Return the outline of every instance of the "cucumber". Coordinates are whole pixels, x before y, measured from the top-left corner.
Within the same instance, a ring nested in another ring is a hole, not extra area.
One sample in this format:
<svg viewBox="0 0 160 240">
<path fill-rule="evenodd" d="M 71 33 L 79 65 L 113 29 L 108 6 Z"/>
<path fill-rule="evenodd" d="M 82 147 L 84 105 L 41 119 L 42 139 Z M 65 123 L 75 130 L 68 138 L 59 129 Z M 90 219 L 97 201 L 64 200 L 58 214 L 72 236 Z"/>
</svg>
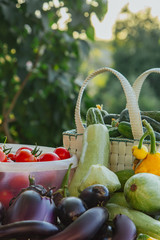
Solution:
<svg viewBox="0 0 160 240">
<path fill-rule="evenodd" d="M 156 239 L 149 236 L 150 235 L 142 234 L 143 233 L 139 234 L 137 238 L 135 239 L 138 240 L 156 240 Z"/>
<path fill-rule="evenodd" d="M 159 122 L 160 122 L 160 111 L 141 111 L 141 115 L 147 116 Z"/>
<path fill-rule="evenodd" d="M 119 214 L 123 214 L 127 216 L 133 221 L 136 226 L 138 234 L 142 233 L 150 236 L 157 239 L 158 240 L 160 240 L 160 222 L 154 219 L 148 215 L 136 210 L 135 210 L 120 206 L 121 205 L 111 203 L 108 203 L 107 202 L 106 207 L 109 213 L 109 221 L 113 223 L 113 219 Z"/>
<path fill-rule="evenodd" d="M 140 114 L 141 112 L 141 116 L 146 116 L 154 120 L 155 120 L 160 123 L 160 111 L 141 111 Z M 119 122 L 124 121 L 130 122 L 129 113 L 127 107 L 126 109 L 122 110 L 119 117 Z"/>
<path fill-rule="evenodd" d="M 81 182 L 86 175 L 89 170 L 90 167 L 95 164 L 101 164 L 107 167 L 108 166 L 110 151 L 110 145 L 109 134 L 108 130 L 106 126 L 102 124 L 92 124 L 94 125 L 89 125 L 84 131 L 83 137 L 83 141 L 82 150 L 78 166 L 70 184 L 69 189 L 70 194 L 74 196 L 78 196 L 79 194 L 79 190 L 81 183 Z"/>
<path fill-rule="evenodd" d="M 160 133 L 160 122 L 157 121 L 147 116 L 141 115 L 141 118 L 147 120 L 147 122 L 149 122 L 153 129 L 155 131 Z"/>
<path fill-rule="evenodd" d="M 131 124 L 128 122 L 123 121 L 119 123 L 118 126 L 118 130 L 120 134 L 129 139 L 133 139 L 133 135 L 132 133 Z M 160 141 L 160 133 L 155 131 L 154 131 L 156 139 L 156 141 Z M 148 137 L 147 135 L 146 140 L 150 139 L 149 135 Z M 144 127 L 143 129 L 144 133 L 146 130 Z"/>
<path fill-rule="evenodd" d="M 121 184 L 121 188 L 120 191 L 123 191 L 124 190 L 124 186 L 126 182 L 130 177 L 134 175 L 134 170 L 130 169 L 124 169 L 126 170 L 121 170 L 114 173 L 117 175 L 117 176 Z"/>
<path fill-rule="evenodd" d="M 127 108 L 125 109 L 123 109 L 120 114 L 119 118 L 119 122 L 126 121 L 126 122 L 130 122 L 129 113 Z"/>
<path fill-rule="evenodd" d="M 97 108 L 92 107 L 88 109 L 86 116 L 86 122 L 87 126 L 94 124 L 98 124 L 99 123 L 104 124 L 104 122 L 101 112 L 102 111 L 98 108 Z"/>
<path fill-rule="evenodd" d="M 118 130 L 120 134 L 129 139 L 133 139 L 133 134 L 132 133 L 131 124 L 129 122 L 123 121 L 119 123 L 118 126 Z"/>
<path fill-rule="evenodd" d="M 158 214 L 160 211 L 160 176 L 150 173 L 138 173 L 129 178 L 125 184 L 124 189 L 124 195 L 130 207 L 143 212 L 150 215 Z"/>
<path fill-rule="evenodd" d="M 109 115 L 105 115 L 104 118 L 104 123 L 107 124 L 111 124 L 112 120 L 112 119 L 116 119 L 117 120 L 118 119 L 120 115 L 118 114 L 107 114 Z"/>
<path fill-rule="evenodd" d="M 119 130 L 118 132 L 118 127 L 112 127 L 110 128 L 109 129 L 109 136 L 112 137 L 119 137 L 120 135 Z"/>
<path fill-rule="evenodd" d="M 110 198 L 108 202 L 108 203 L 112 203 L 117 204 L 124 207 L 130 208 L 129 205 L 126 200 L 123 192 L 115 192 Z"/>
</svg>

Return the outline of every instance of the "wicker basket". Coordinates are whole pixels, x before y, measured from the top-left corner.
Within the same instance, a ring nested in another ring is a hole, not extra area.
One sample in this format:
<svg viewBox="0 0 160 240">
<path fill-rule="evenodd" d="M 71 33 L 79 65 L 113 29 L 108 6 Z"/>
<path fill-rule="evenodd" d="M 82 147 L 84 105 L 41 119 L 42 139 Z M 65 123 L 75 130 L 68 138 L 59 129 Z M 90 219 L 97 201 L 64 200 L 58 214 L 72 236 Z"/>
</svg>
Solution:
<svg viewBox="0 0 160 240">
<path fill-rule="evenodd" d="M 122 74 L 115 70 L 111 68 L 106 67 L 97 70 L 87 77 L 83 83 L 79 92 L 75 110 L 75 119 L 76 129 L 71 130 L 63 132 L 63 145 L 73 153 L 77 155 L 78 158 L 80 158 L 82 148 L 83 140 L 84 125 L 83 125 L 80 113 L 81 101 L 83 93 L 89 81 L 95 77 L 99 74 L 106 72 L 110 72 L 114 74 L 120 82 L 122 86 L 126 99 L 126 105 L 128 109 L 129 113 L 130 121 L 134 138 L 134 140 L 129 139 L 115 138 L 110 138 L 110 156 L 109 167 L 112 171 L 116 171 L 126 169 L 131 169 L 133 164 L 133 158 L 131 149 L 133 145 L 138 143 L 138 141 L 143 134 L 143 130 L 141 120 L 140 112 L 137 100 L 139 96 L 141 86 L 145 79 L 151 71 L 143 73 L 136 81 L 134 87 L 134 91 L 133 89 L 128 81 Z M 148 147 L 150 145 L 150 141 L 145 141 L 145 143 Z M 156 144 L 159 146 L 159 143 Z"/>
</svg>

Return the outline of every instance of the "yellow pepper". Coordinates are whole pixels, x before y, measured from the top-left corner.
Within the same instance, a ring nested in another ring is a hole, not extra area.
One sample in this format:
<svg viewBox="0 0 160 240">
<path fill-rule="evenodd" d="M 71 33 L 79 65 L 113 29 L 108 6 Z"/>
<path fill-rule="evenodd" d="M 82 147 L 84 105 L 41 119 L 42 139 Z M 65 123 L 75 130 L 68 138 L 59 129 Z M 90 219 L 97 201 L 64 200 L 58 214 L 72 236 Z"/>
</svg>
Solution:
<svg viewBox="0 0 160 240">
<path fill-rule="evenodd" d="M 145 172 L 146 173 L 151 173 L 160 176 L 160 153 L 156 151 L 156 142 L 155 135 L 153 129 L 149 123 L 145 120 L 143 120 L 143 125 L 146 127 L 147 131 L 145 135 L 146 137 L 148 133 L 150 135 L 151 143 L 151 147 L 150 151 L 146 156 L 139 164 L 136 168 L 135 166 L 135 173 L 141 173 Z"/>
<path fill-rule="evenodd" d="M 143 135 L 139 141 L 139 144 L 138 145 L 134 145 L 132 148 L 132 153 L 135 158 L 139 160 L 143 160 L 147 155 L 148 153 L 148 149 L 144 144 L 143 146 L 143 141 L 146 136 L 148 135 L 148 131 L 146 131 Z"/>
</svg>

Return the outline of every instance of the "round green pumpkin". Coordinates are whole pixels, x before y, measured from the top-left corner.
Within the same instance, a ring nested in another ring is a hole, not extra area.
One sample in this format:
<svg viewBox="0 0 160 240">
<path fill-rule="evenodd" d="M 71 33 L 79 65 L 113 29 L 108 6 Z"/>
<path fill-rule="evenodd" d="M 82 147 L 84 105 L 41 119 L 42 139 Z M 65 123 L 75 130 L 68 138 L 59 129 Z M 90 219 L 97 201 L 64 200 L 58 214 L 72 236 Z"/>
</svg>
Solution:
<svg viewBox="0 0 160 240">
<path fill-rule="evenodd" d="M 129 178 L 125 184 L 124 189 L 124 195 L 126 199 L 126 200 L 131 208 L 141 211 L 148 214 L 156 214 L 160 212 L 160 177 L 156 175 L 149 173 L 138 173 Z"/>
</svg>

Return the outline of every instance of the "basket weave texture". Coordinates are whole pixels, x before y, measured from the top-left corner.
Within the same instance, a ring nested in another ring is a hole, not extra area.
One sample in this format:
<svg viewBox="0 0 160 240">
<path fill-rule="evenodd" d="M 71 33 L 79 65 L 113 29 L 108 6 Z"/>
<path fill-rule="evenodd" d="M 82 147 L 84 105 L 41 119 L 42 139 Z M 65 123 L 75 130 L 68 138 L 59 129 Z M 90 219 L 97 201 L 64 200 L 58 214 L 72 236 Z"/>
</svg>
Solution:
<svg viewBox="0 0 160 240">
<path fill-rule="evenodd" d="M 82 148 L 83 144 L 83 133 L 85 128 L 82 122 L 81 115 L 80 116 L 81 101 L 83 93 L 89 81 L 95 77 L 99 74 L 106 72 L 110 72 L 114 74 L 120 82 L 126 98 L 126 106 L 128 109 L 130 120 L 134 140 L 129 139 L 115 138 L 110 138 L 110 154 L 109 167 L 113 172 L 120 170 L 127 169 L 131 169 L 133 165 L 133 161 L 134 159 L 132 155 L 132 151 L 131 150 L 133 145 L 138 144 L 138 141 L 142 135 L 143 131 L 138 100 L 142 85 L 147 77 L 151 73 L 160 73 L 160 68 L 154 68 L 146 71 L 139 76 L 134 83 L 132 87 L 127 79 L 123 75 L 117 71 L 111 68 L 105 67 L 106 68 L 101 68 L 91 74 L 86 78 L 81 87 L 79 93 L 77 100 L 75 111 L 75 120 L 76 128 L 74 129 L 63 132 L 63 146 L 70 150 L 70 152 L 77 155 L 78 159 L 80 158 Z M 144 141 L 145 145 L 150 148 L 150 141 Z M 157 142 L 157 150 L 160 150 L 160 142 Z"/>
</svg>

